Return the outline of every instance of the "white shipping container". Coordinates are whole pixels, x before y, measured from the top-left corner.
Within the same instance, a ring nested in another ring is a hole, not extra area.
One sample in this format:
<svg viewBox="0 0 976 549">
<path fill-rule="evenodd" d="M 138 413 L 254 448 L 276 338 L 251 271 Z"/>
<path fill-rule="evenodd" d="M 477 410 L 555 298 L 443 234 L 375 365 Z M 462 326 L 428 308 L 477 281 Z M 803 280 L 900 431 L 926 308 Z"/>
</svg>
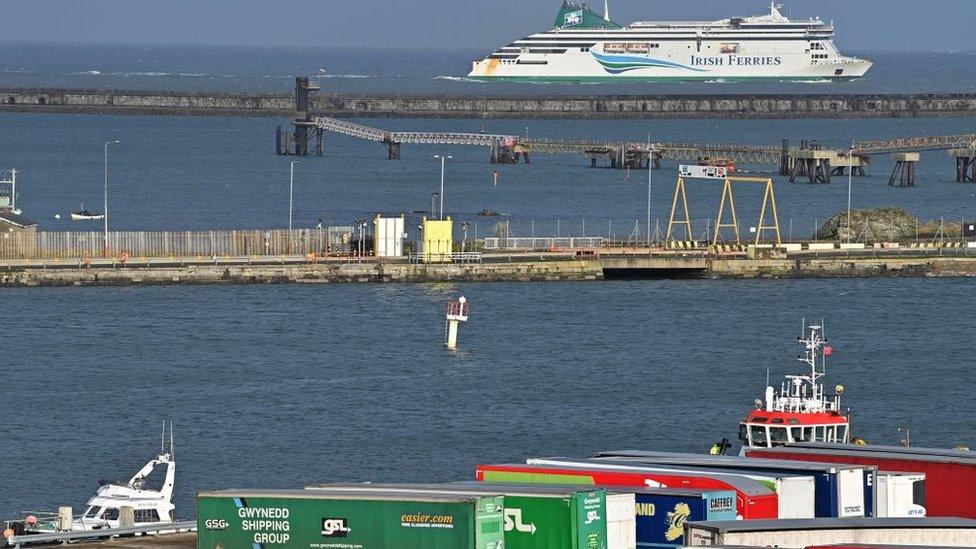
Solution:
<svg viewBox="0 0 976 549">
<path fill-rule="evenodd" d="M 376 216 L 374 223 L 374 244 L 376 257 L 399 257 L 403 255 L 403 246 L 405 230 L 405 221 L 403 216 L 397 217 L 386 217 Z"/>
<path fill-rule="evenodd" d="M 879 517 L 926 517 L 925 498 L 925 473 L 878 472 L 875 490 L 876 498 L 875 514 Z"/>
<path fill-rule="evenodd" d="M 843 469 L 838 471 L 837 479 L 838 481 L 838 517 L 865 517 L 865 512 L 864 504 L 865 500 L 865 471 L 862 469 Z"/>
<path fill-rule="evenodd" d="M 810 476 L 783 476 L 776 478 L 776 492 L 778 496 L 779 504 L 778 517 L 782 519 L 792 519 L 815 518 L 816 489 L 814 478 Z"/>
<path fill-rule="evenodd" d="M 608 493 L 606 497 L 607 523 L 607 549 L 636 549 L 637 545 L 636 538 L 636 508 L 635 495 L 631 493 Z"/>
<path fill-rule="evenodd" d="M 790 548 L 801 549 L 806 547 L 836 544 L 864 544 L 948 547 L 976 547 L 976 520 L 952 518 L 848 518 L 844 519 L 769 520 L 689 523 L 686 527 L 686 538 L 691 546 L 737 546 Z"/>
</svg>

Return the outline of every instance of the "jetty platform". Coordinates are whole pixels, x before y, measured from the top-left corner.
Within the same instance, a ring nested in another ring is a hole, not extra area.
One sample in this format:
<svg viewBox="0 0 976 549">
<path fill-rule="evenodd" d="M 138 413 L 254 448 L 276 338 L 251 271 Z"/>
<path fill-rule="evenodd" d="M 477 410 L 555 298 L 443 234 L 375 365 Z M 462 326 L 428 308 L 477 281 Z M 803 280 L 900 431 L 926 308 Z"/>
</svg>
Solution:
<svg viewBox="0 0 976 549">
<path fill-rule="evenodd" d="M 73 543 L 71 546 L 77 549 L 154 549 L 158 548 L 175 549 L 196 549 L 197 534 L 193 533 L 186 533 L 162 535 L 157 537 L 153 536 L 124 538 L 115 538 L 109 541 L 105 541 Z"/>
<path fill-rule="evenodd" d="M 197 257 L 123 261 L 114 258 L 76 260 L 0 260 L 0 287 L 172 285 L 185 284 L 307 284 L 374 283 L 495 282 L 543 282 L 670 278 L 733 279 L 898 277 L 976 277 L 976 250 L 964 248 L 929 248 L 886 250 L 881 249 L 804 251 L 772 257 L 749 257 L 748 252 L 718 253 L 707 251 L 668 251 L 645 249 L 484 254 L 478 262 L 430 263 L 368 258 L 331 258 L 312 261 L 303 256 L 201 258 Z"/>
<path fill-rule="evenodd" d="M 617 95 L 542 96 L 530 95 L 395 95 L 347 93 L 315 94 L 303 110 L 318 116 L 345 118 L 387 117 L 392 118 L 557 119 L 744 119 L 955 117 L 976 117 L 976 94 L 757 94 Z M 0 87 L 0 112 L 112 114 L 131 115 L 252 116 L 292 117 L 296 109 L 293 94 L 277 93 L 251 94 L 241 93 Z"/>
</svg>

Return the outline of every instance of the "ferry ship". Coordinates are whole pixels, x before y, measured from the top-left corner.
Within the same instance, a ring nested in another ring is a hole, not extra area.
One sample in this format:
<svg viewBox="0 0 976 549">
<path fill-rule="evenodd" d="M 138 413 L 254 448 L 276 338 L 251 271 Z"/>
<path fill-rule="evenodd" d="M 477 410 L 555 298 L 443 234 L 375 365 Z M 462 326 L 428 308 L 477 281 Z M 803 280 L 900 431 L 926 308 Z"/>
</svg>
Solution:
<svg viewBox="0 0 976 549">
<path fill-rule="evenodd" d="M 808 325 L 808 336 L 798 338 L 798 342 L 804 347 L 804 354 L 797 358 L 803 365 L 806 371 L 799 375 L 787 375 L 778 393 L 773 386 L 767 386 L 763 399 L 756 399 L 754 408 L 740 424 L 739 436 L 744 451 L 748 448 L 769 448 L 802 442 L 851 443 L 850 418 L 841 407 L 840 399 L 845 387 L 838 385 L 834 388 L 834 395 L 829 396 L 822 382 L 826 369 L 826 358 L 832 354 L 833 350 L 824 337 L 822 325 Z"/>
<path fill-rule="evenodd" d="M 714 21 L 658 21 L 636 22 L 623 26 L 611 21 L 608 0 L 601 15 L 576 0 L 565 0 L 552 30 L 532 35 L 504 46 L 485 58 L 474 62 L 469 78 L 480 80 L 551 81 L 606 81 L 627 80 L 654 81 L 730 81 L 760 79 L 814 81 L 839 81 L 863 77 L 873 65 L 871 61 L 842 55 L 833 43 L 834 27 L 818 18 L 792 20 L 782 15 L 780 6 L 771 2 L 769 14 L 749 17 L 735 17 Z"/>
</svg>

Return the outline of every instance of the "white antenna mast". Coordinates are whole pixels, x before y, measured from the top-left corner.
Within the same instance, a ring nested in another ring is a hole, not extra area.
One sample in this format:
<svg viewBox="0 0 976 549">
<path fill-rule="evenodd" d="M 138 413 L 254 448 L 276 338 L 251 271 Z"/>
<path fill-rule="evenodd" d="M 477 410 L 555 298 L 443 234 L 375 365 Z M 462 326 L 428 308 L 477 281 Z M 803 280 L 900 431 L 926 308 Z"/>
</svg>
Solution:
<svg viewBox="0 0 976 549">
<path fill-rule="evenodd" d="M 610 20 L 609 0 L 605 0 L 604 19 L 605 21 L 609 22 Z"/>
</svg>

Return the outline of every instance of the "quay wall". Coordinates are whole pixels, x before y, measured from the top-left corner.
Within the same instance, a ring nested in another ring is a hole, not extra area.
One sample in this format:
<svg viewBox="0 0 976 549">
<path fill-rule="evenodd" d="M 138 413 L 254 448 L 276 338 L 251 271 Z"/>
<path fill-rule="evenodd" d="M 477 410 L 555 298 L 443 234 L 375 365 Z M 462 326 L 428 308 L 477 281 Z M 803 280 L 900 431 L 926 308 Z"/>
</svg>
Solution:
<svg viewBox="0 0 976 549">
<path fill-rule="evenodd" d="M 926 257 L 873 257 L 761 259 L 688 257 L 633 259 L 609 262 L 600 259 L 531 261 L 523 260 L 474 264 L 298 263 L 251 265 L 184 265 L 139 267 L 135 266 L 49 267 L 37 261 L 27 266 L 0 265 L 0 286 L 99 286 L 201 284 L 277 284 L 481 282 L 529 282 L 594 281 L 609 278 L 702 278 L 725 279 L 894 277 L 976 277 L 976 257 L 961 256 L 949 257 L 930 256 Z"/>
<path fill-rule="evenodd" d="M 491 118 L 646 119 L 751 118 L 760 119 L 837 118 L 964 117 L 976 117 L 976 94 L 789 94 L 532 96 L 438 96 L 347 94 L 324 94 L 311 97 L 312 114 L 335 117 L 450 118 Z M 257 116 L 290 117 L 294 115 L 294 97 L 290 94 L 258 94 L 109 90 L 85 90 L 0 88 L 0 112 L 113 114 L 132 115 Z"/>
</svg>

